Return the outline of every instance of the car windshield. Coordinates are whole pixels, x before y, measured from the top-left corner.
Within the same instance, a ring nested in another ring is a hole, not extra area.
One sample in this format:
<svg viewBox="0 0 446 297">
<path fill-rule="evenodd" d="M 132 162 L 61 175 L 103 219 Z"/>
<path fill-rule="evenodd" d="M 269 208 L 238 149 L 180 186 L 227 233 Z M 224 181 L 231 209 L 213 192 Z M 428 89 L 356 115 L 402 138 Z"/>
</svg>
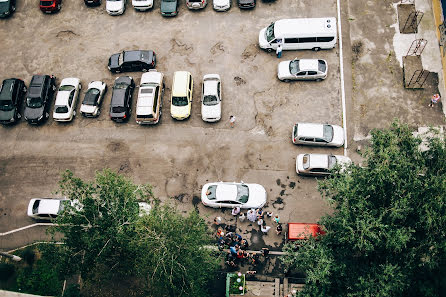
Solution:
<svg viewBox="0 0 446 297">
<path fill-rule="evenodd" d="M 209 106 L 217 105 L 218 104 L 218 100 L 216 96 L 214 95 L 206 95 L 203 100 L 203 104 Z"/>
<path fill-rule="evenodd" d="M 237 185 L 237 196 L 236 200 L 241 203 L 246 203 L 248 202 L 249 194 L 249 189 L 247 185 Z"/>
<path fill-rule="evenodd" d="M 26 105 L 31 108 L 38 108 L 42 107 L 42 103 L 41 98 L 37 97 L 28 97 L 26 100 Z"/>
<path fill-rule="evenodd" d="M 64 105 L 56 105 L 55 108 L 55 113 L 67 113 L 68 111 L 68 107 Z"/>
<path fill-rule="evenodd" d="M 326 71 L 327 66 L 324 60 L 318 60 L 318 67 L 319 71 L 324 72 Z"/>
<path fill-rule="evenodd" d="M 112 112 L 115 113 L 122 113 L 126 111 L 125 107 L 121 106 L 113 106 L 112 108 Z"/>
<path fill-rule="evenodd" d="M 174 2 L 178 0 L 176 0 L 161 0 L 164 2 Z"/>
<path fill-rule="evenodd" d="M 53 2 L 51 1 L 40 1 L 40 4 L 43 6 L 51 6 Z"/>
<path fill-rule="evenodd" d="M 13 102 L 10 100 L 0 100 L 0 110 L 7 111 L 8 111 L 12 110 L 14 106 L 13 107 Z"/>
<path fill-rule="evenodd" d="M 187 97 L 172 97 L 172 104 L 175 106 L 187 106 L 188 104 L 188 102 Z"/>
<path fill-rule="evenodd" d="M 299 66 L 299 60 L 294 60 L 290 62 L 289 66 L 289 70 L 292 75 L 295 75 L 300 71 Z"/>
<path fill-rule="evenodd" d="M 331 142 L 333 138 L 333 127 L 330 125 L 324 125 L 323 128 L 323 137 L 327 142 Z"/>
<path fill-rule="evenodd" d="M 275 39 L 274 32 L 274 23 L 272 23 L 266 28 L 265 35 L 266 39 L 269 43 L 270 42 Z"/>
<path fill-rule="evenodd" d="M 97 103 L 97 99 L 99 96 L 100 92 L 99 90 L 95 88 L 92 88 L 88 90 L 86 94 L 82 104 L 89 105 L 96 105 Z"/>
<path fill-rule="evenodd" d="M 60 203 L 59 207 L 58 214 L 61 214 L 64 209 L 68 206 L 70 205 L 70 201 L 68 200 L 62 200 Z"/>
<path fill-rule="evenodd" d="M 217 187 L 216 185 L 212 185 L 208 187 L 206 194 L 207 199 L 211 200 L 215 200 L 216 198 L 216 191 Z"/>
<path fill-rule="evenodd" d="M 303 167 L 304 169 L 308 169 L 310 166 L 310 159 L 309 154 L 305 154 L 303 157 Z"/>
<path fill-rule="evenodd" d="M 60 86 L 59 91 L 70 91 L 74 89 L 76 87 L 69 85 L 62 85 L 64 86 Z"/>
<path fill-rule="evenodd" d="M 334 167 L 336 165 L 337 161 L 336 157 L 332 155 L 329 155 L 328 158 L 328 168 L 330 169 Z"/>
<path fill-rule="evenodd" d="M 126 89 L 128 85 L 123 83 L 119 84 L 116 84 L 114 87 L 114 89 Z"/>
</svg>

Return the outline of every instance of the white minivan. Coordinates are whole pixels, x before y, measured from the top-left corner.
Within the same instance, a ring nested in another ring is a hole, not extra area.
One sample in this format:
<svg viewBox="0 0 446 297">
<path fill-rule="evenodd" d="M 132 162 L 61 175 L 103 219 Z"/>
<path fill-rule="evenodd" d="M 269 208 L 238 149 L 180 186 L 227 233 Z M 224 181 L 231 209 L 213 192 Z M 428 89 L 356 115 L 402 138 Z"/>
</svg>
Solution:
<svg viewBox="0 0 446 297">
<path fill-rule="evenodd" d="M 272 23 L 267 27 L 261 30 L 259 34 L 259 47 L 270 52 L 277 49 L 278 42 L 282 42 L 283 50 L 290 50 L 311 49 L 316 51 L 322 49 L 330 49 L 335 47 L 337 38 L 336 18 L 332 17 L 327 18 L 310 18 L 288 19 L 283 19 Z"/>
</svg>

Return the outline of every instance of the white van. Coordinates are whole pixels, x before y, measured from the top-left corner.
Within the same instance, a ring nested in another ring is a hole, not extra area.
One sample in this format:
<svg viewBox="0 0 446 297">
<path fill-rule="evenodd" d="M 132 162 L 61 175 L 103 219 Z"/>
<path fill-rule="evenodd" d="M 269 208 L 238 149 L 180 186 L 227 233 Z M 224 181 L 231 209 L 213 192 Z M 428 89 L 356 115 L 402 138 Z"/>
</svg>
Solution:
<svg viewBox="0 0 446 297">
<path fill-rule="evenodd" d="M 290 50 L 311 49 L 316 51 L 322 49 L 330 49 L 335 47 L 337 38 L 336 18 L 332 17 L 328 18 L 311 18 L 289 19 L 283 19 L 272 23 L 267 27 L 261 30 L 259 34 L 259 47 L 270 52 L 277 49 L 278 42 L 282 42 L 283 50 Z"/>
</svg>

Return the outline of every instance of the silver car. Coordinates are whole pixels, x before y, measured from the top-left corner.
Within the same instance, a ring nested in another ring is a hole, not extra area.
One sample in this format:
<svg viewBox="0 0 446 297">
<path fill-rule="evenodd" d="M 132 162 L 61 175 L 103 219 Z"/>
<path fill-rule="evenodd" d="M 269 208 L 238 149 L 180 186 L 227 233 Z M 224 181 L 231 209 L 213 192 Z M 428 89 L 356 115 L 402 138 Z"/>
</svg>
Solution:
<svg viewBox="0 0 446 297">
<path fill-rule="evenodd" d="M 326 176 L 331 174 L 330 170 L 336 165 L 340 165 L 342 168 L 341 170 L 345 169 L 352 162 L 350 158 L 343 156 L 339 155 L 323 154 L 299 154 L 296 158 L 296 170 L 297 174 L 304 175 L 322 176 Z"/>
<path fill-rule="evenodd" d="M 327 63 L 325 60 L 311 59 L 295 59 L 291 61 L 284 61 L 279 63 L 278 68 L 278 76 L 279 80 L 283 81 L 288 82 L 292 80 L 313 80 L 320 81 L 326 78 L 328 69 Z"/>
<path fill-rule="evenodd" d="M 207 4 L 207 0 L 186 0 L 186 4 L 189 9 L 200 9 L 204 8 Z"/>
<path fill-rule="evenodd" d="M 328 146 L 341 147 L 344 143 L 344 131 L 342 127 L 335 125 L 326 124 L 306 123 L 297 123 L 293 126 L 292 137 L 292 142 L 295 144 L 309 145 L 318 146 Z"/>
</svg>

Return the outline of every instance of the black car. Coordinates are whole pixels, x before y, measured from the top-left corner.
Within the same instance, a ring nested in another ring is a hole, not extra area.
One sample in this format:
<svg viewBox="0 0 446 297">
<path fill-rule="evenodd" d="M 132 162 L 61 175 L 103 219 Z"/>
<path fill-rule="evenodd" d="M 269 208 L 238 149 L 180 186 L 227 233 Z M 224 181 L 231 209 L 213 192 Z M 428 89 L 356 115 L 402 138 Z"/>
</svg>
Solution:
<svg viewBox="0 0 446 297">
<path fill-rule="evenodd" d="M 237 1 L 239 8 L 254 8 L 256 5 L 256 0 L 237 0 Z"/>
<path fill-rule="evenodd" d="M 16 7 L 15 8 L 16 2 L 16 0 L 8 0 L 4 1 L 0 1 L 0 18 L 4 18 L 8 17 L 15 11 Z"/>
<path fill-rule="evenodd" d="M 14 78 L 10 78 L 3 81 L 0 91 L 0 124 L 11 124 L 15 122 L 21 118 L 20 109 L 21 103 L 26 92 L 26 88 L 25 84 L 22 80 Z"/>
<path fill-rule="evenodd" d="M 118 122 L 122 122 L 128 120 L 130 116 L 131 101 L 134 88 L 135 88 L 135 84 L 132 77 L 127 76 L 117 77 L 114 84 L 111 101 L 110 110 L 110 117 L 113 121 Z"/>
<path fill-rule="evenodd" d="M 31 80 L 26 97 L 25 102 L 24 116 L 28 123 L 33 124 L 38 124 L 49 117 L 49 111 L 50 107 L 51 99 L 56 89 L 55 83 L 56 79 L 55 76 L 49 75 L 34 75 Z"/>
<path fill-rule="evenodd" d="M 90 6 L 100 6 L 102 1 L 100 0 L 84 0 L 85 5 Z"/>
<path fill-rule="evenodd" d="M 116 73 L 122 72 L 139 71 L 147 71 L 154 68 L 156 64 L 156 57 L 155 53 L 151 50 L 138 50 L 134 51 L 124 51 L 120 53 L 112 55 L 109 59 L 108 68 L 111 72 Z"/>
</svg>

